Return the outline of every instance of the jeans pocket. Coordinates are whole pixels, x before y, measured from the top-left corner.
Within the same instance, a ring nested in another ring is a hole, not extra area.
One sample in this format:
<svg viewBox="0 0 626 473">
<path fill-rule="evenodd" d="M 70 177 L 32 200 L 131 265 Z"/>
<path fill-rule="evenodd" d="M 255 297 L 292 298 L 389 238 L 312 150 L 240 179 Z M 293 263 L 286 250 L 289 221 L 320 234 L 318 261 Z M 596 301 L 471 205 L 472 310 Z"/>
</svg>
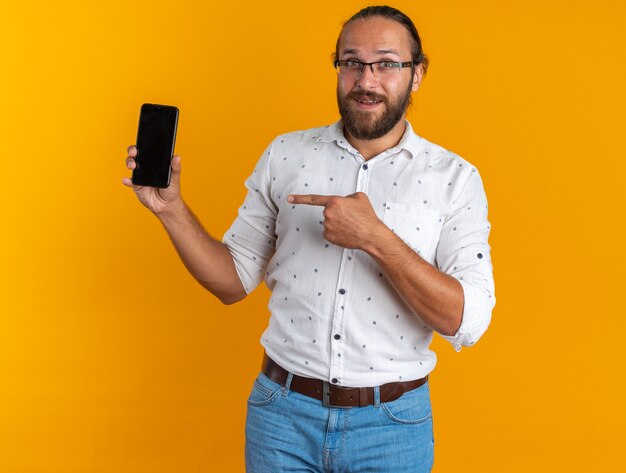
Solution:
<svg viewBox="0 0 626 473">
<path fill-rule="evenodd" d="M 420 424 L 429 421 L 432 417 L 429 388 L 427 383 L 407 393 L 406 393 L 396 400 L 388 403 L 381 403 L 382 410 L 391 421 L 402 424 Z"/>
<path fill-rule="evenodd" d="M 274 401 L 279 396 L 283 390 L 284 387 L 270 379 L 264 373 L 259 373 L 258 377 L 255 380 L 247 403 L 252 406 L 262 406 L 267 405 Z"/>
</svg>

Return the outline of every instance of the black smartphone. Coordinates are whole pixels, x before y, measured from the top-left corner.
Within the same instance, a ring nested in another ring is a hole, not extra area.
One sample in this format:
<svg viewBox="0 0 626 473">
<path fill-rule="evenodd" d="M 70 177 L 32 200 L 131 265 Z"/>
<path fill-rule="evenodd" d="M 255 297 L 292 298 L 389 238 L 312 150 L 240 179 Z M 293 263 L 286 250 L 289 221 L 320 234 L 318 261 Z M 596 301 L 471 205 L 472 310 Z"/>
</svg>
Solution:
<svg viewBox="0 0 626 473">
<path fill-rule="evenodd" d="M 164 105 L 146 103 L 141 106 L 136 144 L 137 154 L 135 158 L 136 166 L 133 171 L 131 180 L 135 185 L 165 188 L 169 186 L 171 173 L 171 160 L 174 154 L 174 150 L 179 111 L 177 107 Z"/>
</svg>

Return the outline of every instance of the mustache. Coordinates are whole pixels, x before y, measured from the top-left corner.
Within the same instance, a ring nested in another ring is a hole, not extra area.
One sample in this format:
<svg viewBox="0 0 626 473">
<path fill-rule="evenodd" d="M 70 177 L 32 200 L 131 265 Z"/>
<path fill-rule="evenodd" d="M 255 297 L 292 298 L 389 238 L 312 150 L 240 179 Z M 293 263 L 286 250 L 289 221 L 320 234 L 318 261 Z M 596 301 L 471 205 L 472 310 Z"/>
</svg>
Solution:
<svg viewBox="0 0 626 473">
<path fill-rule="evenodd" d="M 373 92 L 362 92 L 352 91 L 347 94 L 345 98 L 347 100 L 354 99 L 356 100 L 361 99 L 380 101 L 388 105 L 388 101 L 387 97 Z"/>
</svg>

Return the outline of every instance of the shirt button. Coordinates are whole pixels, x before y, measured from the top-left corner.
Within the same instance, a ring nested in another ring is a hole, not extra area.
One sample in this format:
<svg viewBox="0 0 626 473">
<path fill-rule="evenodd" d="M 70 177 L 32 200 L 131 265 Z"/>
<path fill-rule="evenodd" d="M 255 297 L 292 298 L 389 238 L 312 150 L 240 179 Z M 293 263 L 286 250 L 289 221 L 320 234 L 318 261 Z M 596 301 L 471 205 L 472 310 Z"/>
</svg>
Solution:
<svg viewBox="0 0 626 473">
<path fill-rule="evenodd" d="M 339 294 L 344 295 L 346 292 L 346 290 L 342 288 L 338 290 Z"/>
<path fill-rule="evenodd" d="M 368 170 L 368 164 L 366 163 L 362 165 L 362 169 L 364 170 Z"/>
<path fill-rule="evenodd" d="M 341 339 L 341 336 L 339 334 L 335 334 L 334 337 L 335 340 L 337 340 Z"/>
<path fill-rule="evenodd" d="M 334 384 L 337 384 L 338 383 L 338 379 L 337 378 L 334 378 L 330 381 Z"/>
</svg>

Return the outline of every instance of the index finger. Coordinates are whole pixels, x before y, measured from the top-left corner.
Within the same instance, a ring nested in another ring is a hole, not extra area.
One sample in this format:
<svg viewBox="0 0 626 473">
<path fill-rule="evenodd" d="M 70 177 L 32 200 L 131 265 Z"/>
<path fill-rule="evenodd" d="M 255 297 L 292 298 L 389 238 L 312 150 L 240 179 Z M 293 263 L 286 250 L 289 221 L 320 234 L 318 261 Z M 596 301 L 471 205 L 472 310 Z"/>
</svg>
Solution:
<svg viewBox="0 0 626 473">
<path fill-rule="evenodd" d="M 288 195 L 288 202 L 295 204 L 300 204 L 320 206 L 326 206 L 329 200 L 336 196 L 309 194 L 307 195 Z"/>
<path fill-rule="evenodd" d="M 129 156 L 133 157 L 137 154 L 137 150 L 135 145 L 131 145 L 127 147 L 127 151 Z"/>
</svg>

